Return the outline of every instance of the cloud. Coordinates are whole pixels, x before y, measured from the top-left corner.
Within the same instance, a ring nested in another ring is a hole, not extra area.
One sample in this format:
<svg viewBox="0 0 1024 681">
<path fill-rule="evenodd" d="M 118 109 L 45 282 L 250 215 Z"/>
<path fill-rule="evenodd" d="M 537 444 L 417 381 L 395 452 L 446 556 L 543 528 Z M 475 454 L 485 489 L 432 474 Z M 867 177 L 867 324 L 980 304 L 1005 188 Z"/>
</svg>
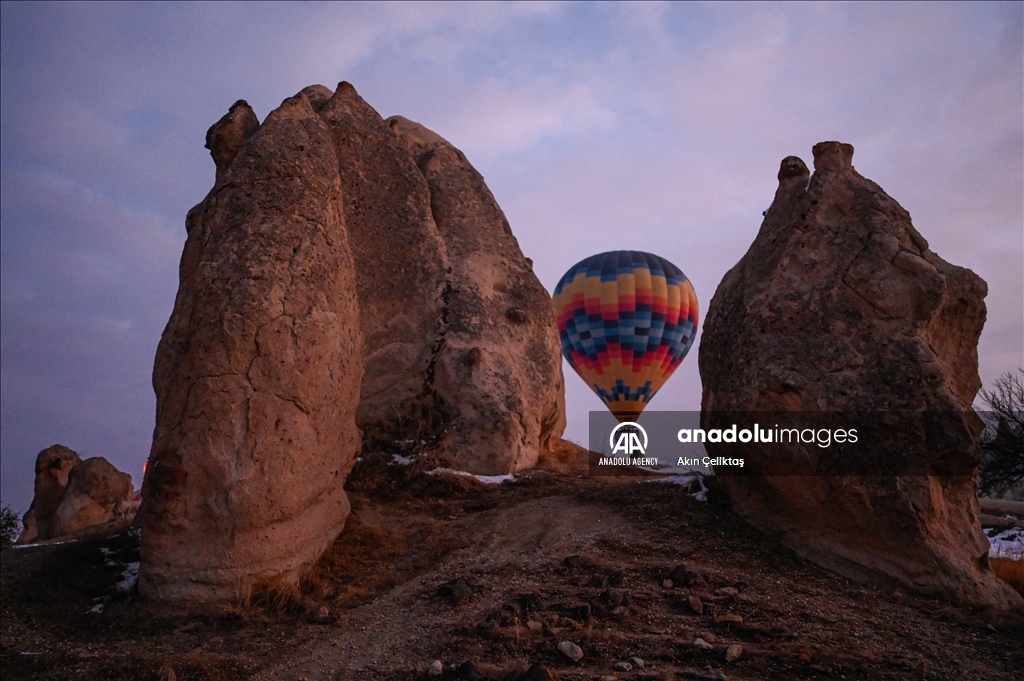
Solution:
<svg viewBox="0 0 1024 681">
<path fill-rule="evenodd" d="M 460 144 L 482 156 L 517 155 L 524 149 L 533 149 L 549 140 L 570 136 L 582 136 L 608 129 L 615 121 L 615 114 L 603 105 L 590 87 L 578 83 L 564 88 L 543 84 L 529 88 L 517 87 L 505 81 L 484 78 L 472 91 L 449 122 L 449 127 L 458 130 Z"/>
<path fill-rule="evenodd" d="M 745 251 L 775 190 L 775 172 L 783 155 L 798 154 L 810 162 L 810 147 L 819 140 L 838 139 L 856 144 L 855 165 L 913 212 L 915 223 L 941 256 L 979 272 L 990 283 L 989 320 L 981 341 L 981 374 L 986 385 L 1021 362 L 1022 349 L 1022 181 L 1020 12 L 968 11 L 965 6 L 904 10 L 895 22 L 891 8 L 816 6 L 811 14 L 776 5 L 715 20 L 698 44 L 667 44 L 658 25 L 649 52 L 634 26 L 621 38 L 636 43 L 616 48 L 632 57 L 622 73 L 644 72 L 644 79 L 614 81 L 615 70 L 606 71 L 605 88 L 617 91 L 613 102 L 646 103 L 640 110 L 606 104 L 622 127 L 572 142 L 556 152 L 535 156 L 526 178 L 503 179 L 523 166 L 510 163 L 489 176 L 526 252 L 538 260 L 536 269 L 549 288 L 574 259 L 565 256 L 626 247 L 653 250 L 673 257 L 693 281 L 705 307 L 721 276 Z M 671 380 L 659 398 L 658 408 L 699 407 L 698 376 Z M 570 413 L 570 432 L 585 439 L 585 412 Z M 503 183 L 514 189 L 509 195 L 498 194 Z M 695 366 L 693 355 L 683 367 Z"/>
<path fill-rule="evenodd" d="M 813 143 L 836 138 L 856 145 L 855 165 L 911 211 L 916 225 L 942 257 L 977 270 L 990 283 L 989 320 L 981 342 L 982 379 L 988 384 L 1024 357 L 1023 283 L 1024 165 L 1022 8 L 1019 3 L 897 4 L 497 3 L 79 4 L 3 3 L 0 94 L 2 186 L 2 392 L 3 498 L 26 508 L 32 456 L 57 441 L 137 470 L 148 449 L 153 417 L 149 380 L 153 351 L 172 304 L 185 214 L 211 187 L 214 167 L 203 145 L 205 130 L 237 99 L 246 98 L 262 116 L 305 85 L 349 80 L 383 116 L 399 113 L 429 126 L 463 150 L 485 177 L 544 284 L 551 288 L 568 266 L 593 252 L 629 246 L 664 253 L 689 275 L 705 308 L 722 275 L 746 250 L 774 193 L 778 163 L 787 154 L 809 157 Z M 697 408 L 700 392 L 695 349 L 658 398 L 657 408 Z M 586 441 L 586 411 L 601 404 L 569 375 L 570 436 Z"/>
</svg>

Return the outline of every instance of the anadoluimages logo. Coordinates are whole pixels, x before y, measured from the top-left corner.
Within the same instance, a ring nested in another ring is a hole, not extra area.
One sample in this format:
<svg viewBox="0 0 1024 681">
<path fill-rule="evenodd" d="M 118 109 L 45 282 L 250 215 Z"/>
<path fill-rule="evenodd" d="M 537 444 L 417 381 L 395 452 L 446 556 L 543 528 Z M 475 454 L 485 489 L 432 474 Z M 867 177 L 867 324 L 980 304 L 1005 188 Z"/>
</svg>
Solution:
<svg viewBox="0 0 1024 681">
<path fill-rule="evenodd" d="M 644 454 L 648 444 L 648 436 L 643 427 L 634 422 L 623 422 L 613 428 L 609 437 L 609 444 L 612 448 L 612 455 L 623 454 L 630 456 L 634 454 Z M 642 445 L 638 435 L 642 435 L 643 439 Z M 618 432 L 627 427 L 632 429 Z"/>
</svg>

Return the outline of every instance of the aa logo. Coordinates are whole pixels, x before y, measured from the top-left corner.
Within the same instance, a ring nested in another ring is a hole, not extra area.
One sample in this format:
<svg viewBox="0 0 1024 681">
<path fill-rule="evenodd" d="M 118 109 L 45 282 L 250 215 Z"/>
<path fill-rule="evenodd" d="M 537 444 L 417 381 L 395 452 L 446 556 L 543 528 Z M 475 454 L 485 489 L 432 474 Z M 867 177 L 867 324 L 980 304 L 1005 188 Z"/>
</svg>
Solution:
<svg viewBox="0 0 1024 681">
<path fill-rule="evenodd" d="M 612 455 L 623 454 L 630 456 L 637 454 L 644 454 L 648 443 L 648 436 L 643 427 L 633 422 L 624 422 L 616 426 L 610 433 L 609 444 L 612 448 Z M 642 435 L 642 444 L 640 437 Z"/>
</svg>

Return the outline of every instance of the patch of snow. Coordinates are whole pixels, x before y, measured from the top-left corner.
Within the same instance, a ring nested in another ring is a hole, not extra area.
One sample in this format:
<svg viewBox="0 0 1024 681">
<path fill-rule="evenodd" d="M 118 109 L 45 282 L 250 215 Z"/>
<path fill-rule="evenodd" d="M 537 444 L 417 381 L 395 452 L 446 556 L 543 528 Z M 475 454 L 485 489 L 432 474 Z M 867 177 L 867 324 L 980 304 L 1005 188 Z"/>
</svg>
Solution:
<svg viewBox="0 0 1024 681">
<path fill-rule="evenodd" d="M 1024 560 L 1024 530 L 1017 527 L 999 531 L 994 528 L 985 528 L 985 532 L 988 537 L 990 544 L 989 557 L 995 557 L 1010 558 L 1014 560 Z"/>
<path fill-rule="evenodd" d="M 115 552 L 111 549 L 106 547 L 100 547 L 100 552 L 105 556 L 109 556 L 114 555 Z"/>
<path fill-rule="evenodd" d="M 97 614 L 102 613 L 104 607 L 104 603 L 100 603 L 93 606 L 88 612 L 90 613 Z"/>
<path fill-rule="evenodd" d="M 11 548 L 18 549 L 31 548 L 43 546 L 55 546 L 62 545 L 79 541 L 78 539 L 72 539 L 74 540 L 69 540 L 58 542 L 47 543 L 43 542 L 18 545 L 15 545 Z"/>
<path fill-rule="evenodd" d="M 138 575 L 140 564 L 139 562 L 133 562 L 126 565 L 126 569 L 122 574 L 123 579 L 117 583 L 116 588 L 120 591 L 130 591 L 135 585 L 138 579 Z"/>
<path fill-rule="evenodd" d="M 444 468 L 437 468 L 425 472 L 429 475 L 445 474 L 471 477 L 485 484 L 499 484 L 515 480 L 515 474 L 489 476 L 473 474 L 467 472 Z"/>
<path fill-rule="evenodd" d="M 661 477 L 654 479 L 644 481 L 647 482 L 658 482 L 681 485 L 682 486 L 688 486 L 697 480 L 697 475 L 674 475 L 672 476 Z"/>
<path fill-rule="evenodd" d="M 415 456 L 403 456 L 399 454 L 392 454 L 392 461 L 387 465 L 400 465 L 405 466 L 413 464 L 415 461 Z"/>
<path fill-rule="evenodd" d="M 32 548 L 44 546 L 58 546 L 72 543 L 76 543 L 88 539 L 88 537 L 78 537 L 76 538 L 70 539 L 58 542 L 46 541 L 35 543 L 15 545 L 11 548 L 17 549 Z M 118 537 L 120 533 L 115 533 L 113 534 L 107 535 L 102 539 L 112 539 Z M 130 532 L 135 532 L 136 536 L 139 536 L 138 532 L 130 529 Z M 109 549 L 101 548 L 100 551 L 109 551 Z M 104 553 L 104 555 L 109 555 L 111 554 Z"/>
<path fill-rule="evenodd" d="M 703 482 L 703 475 L 696 473 L 682 475 L 674 475 L 646 481 L 649 482 L 657 482 L 674 484 L 686 487 L 690 487 L 696 482 L 699 486 L 699 490 L 689 495 L 700 502 L 706 502 L 709 491 Z"/>
</svg>

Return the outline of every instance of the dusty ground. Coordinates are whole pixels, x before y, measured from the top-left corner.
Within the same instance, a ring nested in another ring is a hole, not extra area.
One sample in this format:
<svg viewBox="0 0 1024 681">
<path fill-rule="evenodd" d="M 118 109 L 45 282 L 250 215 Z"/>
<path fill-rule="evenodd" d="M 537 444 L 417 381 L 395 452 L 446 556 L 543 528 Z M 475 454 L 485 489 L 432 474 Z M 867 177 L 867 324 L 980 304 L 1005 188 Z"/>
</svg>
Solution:
<svg viewBox="0 0 1024 681">
<path fill-rule="evenodd" d="M 909 595 L 884 585 L 857 585 L 813 566 L 757 534 L 724 507 L 696 502 L 680 486 L 631 480 L 605 481 L 540 473 L 513 483 L 486 486 L 464 478 L 425 475 L 415 466 L 387 466 L 384 458 L 367 457 L 349 481 L 354 512 L 345 533 L 298 592 L 258 591 L 243 605 L 211 615 L 184 616 L 155 612 L 115 587 L 128 563 L 137 559 L 137 541 L 132 537 L 3 552 L 0 668 L 3 679 L 308 679 L 429 679 L 428 666 L 436 659 L 444 665 L 440 678 L 512 679 L 691 678 L 770 679 L 1024 679 L 1024 614 L 979 612 Z M 572 641 L 582 649 L 583 659 L 573 663 L 557 650 L 560 641 Z M 730 644 L 743 648 L 737 660 L 725 661 Z M 664 583 L 677 565 L 685 565 L 672 587 Z M 710 651 L 694 647 L 697 636 L 713 644 Z M 627 672 L 613 666 L 640 657 Z"/>
</svg>

